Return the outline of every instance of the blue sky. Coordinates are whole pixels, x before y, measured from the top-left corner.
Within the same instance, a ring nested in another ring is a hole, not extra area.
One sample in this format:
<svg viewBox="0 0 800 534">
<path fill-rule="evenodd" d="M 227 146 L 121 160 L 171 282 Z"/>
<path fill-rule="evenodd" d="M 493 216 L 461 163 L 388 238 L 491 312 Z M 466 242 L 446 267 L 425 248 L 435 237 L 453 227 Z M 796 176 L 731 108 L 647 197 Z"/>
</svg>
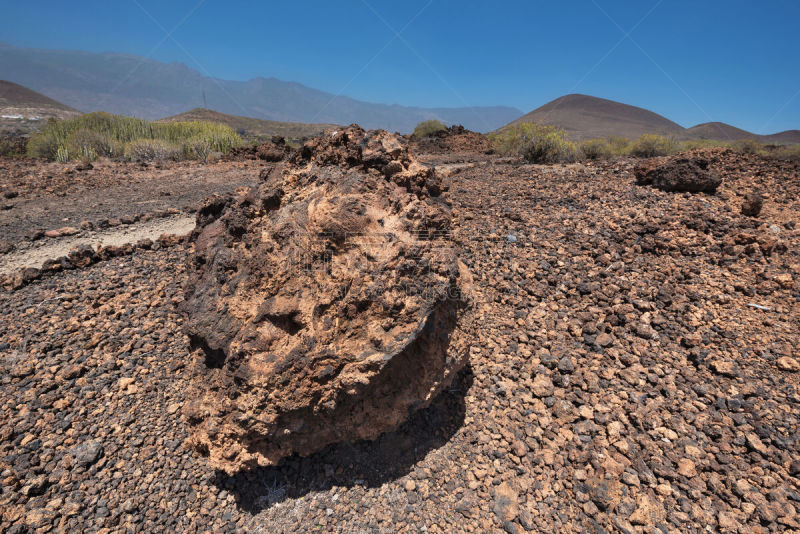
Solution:
<svg viewBox="0 0 800 534">
<path fill-rule="evenodd" d="M 370 0 L 263 2 L 205 0 L 171 1 L 134 0 L 70 2 L 45 0 L 27 3 L 0 0 L 0 40 L 19 46 L 133 53 L 166 62 L 178 61 L 216 77 L 238 80 L 271 76 L 368 101 L 425 106 L 512 105 L 526 112 L 564 94 L 577 92 L 603 97 L 651 109 L 687 127 L 715 119 L 762 134 L 800 127 L 800 2 L 793 0 L 752 1 L 736 0 L 643 0 L 503 1 L 407 0 L 403 2 Z"/>
</svg>

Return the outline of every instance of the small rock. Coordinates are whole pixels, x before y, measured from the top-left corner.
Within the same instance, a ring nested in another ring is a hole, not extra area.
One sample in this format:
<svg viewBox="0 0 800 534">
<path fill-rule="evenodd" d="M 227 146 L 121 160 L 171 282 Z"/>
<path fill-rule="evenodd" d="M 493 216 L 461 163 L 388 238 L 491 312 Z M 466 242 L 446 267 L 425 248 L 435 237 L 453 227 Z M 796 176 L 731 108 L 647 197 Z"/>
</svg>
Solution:
<svg viewBox="0 0 800 534">
<path fill-rule="evenodd" d="M 616 480 L 596 479 L 588 483 L 590 497 L 600 510 L 607 511 L 613 510 L 620 501 L 622 494 L 622 486 L 620 482 Z"/>
<path fill-rule="evenodd" d="M 678 461 L 678 466 L 677 470 L 679 474 L 688 478 L 693 477 L 697 475 L 695 463 L 691 460 L 687 458 L 683 458 Z"/>
<path fill-rule="evenodd" d="M 633 525 L 650 526 L 654 525 L 663 521 L 666 515 L 665 511 L 662 505 L 655 499 L 646 494 L 640 494 L 636 500 L 636 510 L 632 513 L 628 519 Z"/>
<path fill-rule="evenodd" d="M 735 377 L 738 375 L 738 371 L 734 362 L 729 360 L 721 360 L 717 359 L 710 362 L 710 367 L 714 372 L 723 376 L 730 377 Z"/>
<path fill-rule="evenodd" d="M 557 366 L 559 370 L 563 373 L 569 374 L 573 372 L 575 368 L 572 358 L 568 356 L 564 356 L 564 357 L 560 359 Z"/>
<path fill-rule="evenodd" d="M 77 464 L 84 467 L 92 464 L 100 458 L 103 452 L 103 446 L 99 441 L 91 440 L 75 446 L 72 451 L 74 457 Z"/>
<path fill-rule="evenodd" d="M 513 521 L 519 514 L 520 510 L 518 500 L 518 494 L 508 483 L 504 482 L 495 488 L 494 493 L 494 511 L 500 522 L 504 524 Z"/>
<path fill-rule="evenodd" d="M 784 371 L 791 372 L 796 372 L 800 371 L 800 363 L 793 358 L 786 356 L 778 358 L 777 363 L 778 368 Z"/>
<path fill-rule="evenodd" d="M 542 398 L 552 396 L 554 392 L 554 387 L 553 383 L 550 378 L 544 375 L 537 375 L 534 379 L 533 384 L 532 391 L 535 396 Z"/>
<path fill-rule="evenodd" d="M 754 433 L 750 432 L 745 434 L 745 438 L 747 442 L 748 447 L 753 450 L 765 456 L 766 456 L 768 452 L 768 448 L 764 445 L 760 438 Z"/>
<path fill-rule="evenodd" d="M 598 346 L 605 348 L 610 347 L 613 343 L 613 339 L 611 335 L 607 333 L 601 333 L 596 337 L 595 342 Z"/>
<path fill-rule="evenodd" d="M 763 197 L 759 191 L 753 191 L 745 195 L 743 203 L 741 207 L 741 213 L 746 216 L 755 217 L 759 215 L 763 205 Z"/>
</svg>

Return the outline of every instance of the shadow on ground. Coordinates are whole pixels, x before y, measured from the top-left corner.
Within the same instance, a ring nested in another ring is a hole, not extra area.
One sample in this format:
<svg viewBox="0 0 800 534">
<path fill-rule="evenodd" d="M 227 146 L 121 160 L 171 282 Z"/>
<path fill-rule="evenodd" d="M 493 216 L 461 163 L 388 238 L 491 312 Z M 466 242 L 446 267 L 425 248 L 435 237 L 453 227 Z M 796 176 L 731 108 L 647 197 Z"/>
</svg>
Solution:
<svg viewBox="0 0 800 534">
<path fill-rule="evenodd" d="M 450 388 L 444 391 L 425 409 L 417 412 L 396 431 L 384 434 L 375 440 L 336 444 L 308 457 L 293 456 L 285 459 L 277 466 L 244 471 L 231 476 L 221 471 L 217 473 L 214 484 L 234 495 L 240 508 L 253 514 L 289 498 L 297 498 L 313 491 L 327 491 L 333 486 L 351 487 L 357 485 L 375 487 L 406 475 L 415 464 L 430 452 L 445 445 L 463 425 L 465 410 L 464 397 L 472 384 L 473 374 L 468 365 L 456 378 Z"/>
</svg>

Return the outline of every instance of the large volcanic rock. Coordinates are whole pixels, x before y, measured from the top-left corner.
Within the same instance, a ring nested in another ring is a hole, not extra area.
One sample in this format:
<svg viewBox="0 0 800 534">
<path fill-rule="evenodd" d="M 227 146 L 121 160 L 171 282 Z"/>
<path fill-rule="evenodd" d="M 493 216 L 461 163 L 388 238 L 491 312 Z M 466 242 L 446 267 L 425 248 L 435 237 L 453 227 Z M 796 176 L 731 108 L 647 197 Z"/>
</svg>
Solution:
<svg viewBox="0 0 800 534">
<path fill-rule="evenodd" d="M 289 161 L 276 166 L 259 187 L 237 198 L 215 198 L 200 210 L 194 236 L 196 249 L 185 304 L 187 331 L 195 348 L 194 391 L 189 392 L 186 414 L 195 448 L 208 455 L 212 465 L 230 472 L 254 465 L 270 465 L 290 454 L 308 455 L 334 442 L 373 438 L 402 424 L 413 411 L 427 405 L 464 365 L 469 351 L 449 336 L 463 313 L 470 276 L 458 259 L 449 235 L 450 211 L 440 196 L 442 186 L 432 170 L 419 165 L 397 137 L 382 131 L 366 131 L 354 126 L 310 140 Z"/>
<path fill-rule="evenodd" d="M 668 192 L 714 193 L 721 183 L 721 178 L 709 170 L 710 161 L 706 157 L 689 153 L 674 156 L 650 159 L 637 164 L 634 171 L 638 185 L 649 185 Z"/>
</svg>

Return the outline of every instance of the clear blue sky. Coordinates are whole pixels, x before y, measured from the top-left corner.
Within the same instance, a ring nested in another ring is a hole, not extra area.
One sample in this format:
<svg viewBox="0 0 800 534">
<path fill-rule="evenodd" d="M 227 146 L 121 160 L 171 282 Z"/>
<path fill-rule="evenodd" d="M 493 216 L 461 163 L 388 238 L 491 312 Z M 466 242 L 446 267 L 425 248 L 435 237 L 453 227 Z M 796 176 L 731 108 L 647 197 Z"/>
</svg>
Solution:
<svg viewBox="0 0 800 534">
<path fill-rule="evenodd" d="M 572 92 L 590 94 L 652 109 L 685 126 L 717 119 L 758 133 L 800 128 L 800 3 L 796 0 L 670 0 L 478 1 L 428 0 L 384 1 L 372 0 L 261 2 L 206 0 L 173 1 L 133 0 L 69 2 L 45 0 L 25 3 L 0 0 L 0 40 L 19 46 L 133 53 L 162 61 L 182 62 L 212 76 L 236 80 L 272 76 L 368 101 L 425 106 L 512 105 L 526 112 L 554 98 Z M 164 34 L 180 24 L 169 39 Z"/>
</svg>

